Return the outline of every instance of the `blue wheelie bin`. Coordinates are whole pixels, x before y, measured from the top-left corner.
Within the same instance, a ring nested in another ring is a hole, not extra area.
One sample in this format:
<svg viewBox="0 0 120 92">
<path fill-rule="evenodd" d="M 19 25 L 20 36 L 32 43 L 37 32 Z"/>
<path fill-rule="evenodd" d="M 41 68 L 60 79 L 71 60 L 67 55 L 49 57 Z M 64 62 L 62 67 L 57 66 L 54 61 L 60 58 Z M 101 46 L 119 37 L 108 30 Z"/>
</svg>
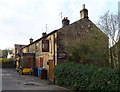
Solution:
<svg viewBox="0 0 120 92">
<path fill-rule="evenodd" d="M 43 68 L 37 68 L 38 70 L 38 77 L 40 77 L 41 73 L 41 69 L 45 69 Z"/>
</svg>

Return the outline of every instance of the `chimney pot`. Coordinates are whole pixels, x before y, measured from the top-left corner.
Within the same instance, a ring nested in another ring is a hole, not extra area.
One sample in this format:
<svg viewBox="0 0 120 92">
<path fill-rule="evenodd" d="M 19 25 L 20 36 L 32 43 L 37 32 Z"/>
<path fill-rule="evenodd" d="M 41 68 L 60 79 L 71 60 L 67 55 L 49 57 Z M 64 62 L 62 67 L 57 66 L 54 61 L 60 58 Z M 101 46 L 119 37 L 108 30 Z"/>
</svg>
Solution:
<svg viewBox="0 0 120 92">
<path fill-rule="evenodd" d="M 85 9 L 85 4 L 83 4 L 83 9 Z"/>
<path fill-rule="evenodd" d="M 64 19 L 62 21 L 62 27 L 65 27 L 63 26 L 69 25 L 70 20 L 69 22 L 68 17 L 64 17 Z"/>
<path fill-rule="evenodd" d="M 45 32 L 43 33 L 42 34 L 43 37 L 46 36 L 47 33 Z"/>
<path fill-rule="evenodd" d="M 88 11 L 85 7 L 85 4 L 83 4 L 83 8 L 80 12 L 80 17 L 81 19 L 85 18 L 89 18 L 88 15 Z"/>
<path fill-rule="evenodd" d="M 30 44 L 33 43 L 33 39 L 31 37 L 30 40 Z"/>
</svg>

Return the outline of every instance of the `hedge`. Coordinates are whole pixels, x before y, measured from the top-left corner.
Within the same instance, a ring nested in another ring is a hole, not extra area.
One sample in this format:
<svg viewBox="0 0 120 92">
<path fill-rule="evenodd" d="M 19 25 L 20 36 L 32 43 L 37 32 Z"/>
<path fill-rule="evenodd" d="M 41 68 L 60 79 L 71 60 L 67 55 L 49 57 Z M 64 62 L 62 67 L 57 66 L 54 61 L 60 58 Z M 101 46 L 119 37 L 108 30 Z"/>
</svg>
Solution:
<svg viewBox="0 0 120 92">
<path fill-rule="evenodd" d="M 95 90 L 99 91 L 106 90 L 120 90 L 120 80 L 119 76 L 120 74 L 119 70 L 112 69 L 108 68 L 102 68 L 92 65 L 85 65 L 77 64 L 73 62 L 66 62 L 61 64 L 60 64 L 56 66 L 55 67 L 54 69 L 55 83 L 60 86 L 64 86 L 72 89 L 73 90 Z"/>
<path fill-rule="evenodd" d="M 7 59 L 8 58 L 4 58 L 0 59 L 0 60 L 2 63 L 2 68 L 15 68 L 15 60 L 11 58 Z"/>
</svg>

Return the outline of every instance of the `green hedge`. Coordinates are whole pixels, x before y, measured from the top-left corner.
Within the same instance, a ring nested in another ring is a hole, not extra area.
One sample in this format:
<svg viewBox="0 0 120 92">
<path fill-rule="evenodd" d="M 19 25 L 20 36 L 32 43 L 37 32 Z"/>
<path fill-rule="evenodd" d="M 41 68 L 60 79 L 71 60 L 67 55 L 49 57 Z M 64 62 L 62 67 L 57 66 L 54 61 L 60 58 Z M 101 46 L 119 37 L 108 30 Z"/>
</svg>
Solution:
<svg viewBox="0 0 120 92">
<path fill-rule="evenodd" d="M 100 68 L 96 66 L 92 65 L 85 65 L 77 64 L 73 62 L 65 62 L 65 63 L 57 65 L 58 66 L 55 66 L 54 70 L 55 82 L 57 85 L 64 86 L 70 88 L 74 90 L 98 90 L 96 91 L 101 90 L 99 91 L 104 90 L 120 90 L 120 86 L 119 79 L 120 81 L 119 74 L 120 76 L 119 70 L 116 70 L 108 68 Z"/>
<path fill-rule="evenodd" d="M 15 68 L 15 60 L 11 58 L 9 59 L 4 58 L 0 61 L 2 61 L 2 68 Z"/>
</svg>

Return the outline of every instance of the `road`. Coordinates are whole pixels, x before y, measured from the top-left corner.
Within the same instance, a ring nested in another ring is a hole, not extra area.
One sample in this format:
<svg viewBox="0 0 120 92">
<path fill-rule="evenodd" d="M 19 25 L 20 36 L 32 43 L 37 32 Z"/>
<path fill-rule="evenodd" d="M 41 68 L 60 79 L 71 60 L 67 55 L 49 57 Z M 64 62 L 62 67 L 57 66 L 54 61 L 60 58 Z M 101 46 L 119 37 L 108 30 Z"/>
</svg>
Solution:
<svg viewBox="0 0 120 92">
<path fill-rule="evenodd" d="M 53 84 L 49 84 L 49 81 L 48 80 L 40 79 L 40 77 L 38 77 L 30 75 L 19 75 L 16 71 L 15 69 L 9 68 L 6 68 L 2 69 L 2 90 L 14 90 L 12 91 L 17 90 L 67 90 L 65 91 L 69 90 L 63 87 L 58 86 Z"/>
</svg>

